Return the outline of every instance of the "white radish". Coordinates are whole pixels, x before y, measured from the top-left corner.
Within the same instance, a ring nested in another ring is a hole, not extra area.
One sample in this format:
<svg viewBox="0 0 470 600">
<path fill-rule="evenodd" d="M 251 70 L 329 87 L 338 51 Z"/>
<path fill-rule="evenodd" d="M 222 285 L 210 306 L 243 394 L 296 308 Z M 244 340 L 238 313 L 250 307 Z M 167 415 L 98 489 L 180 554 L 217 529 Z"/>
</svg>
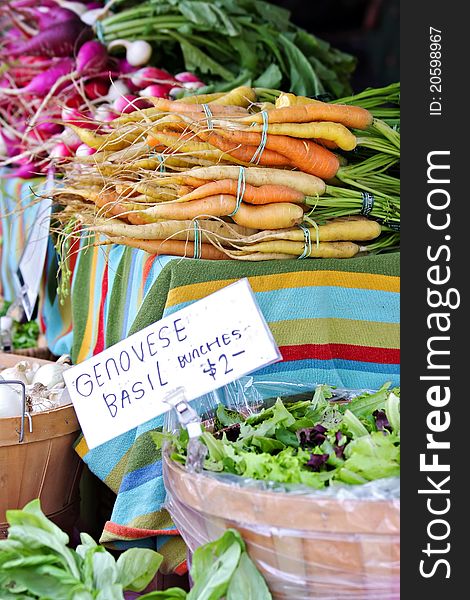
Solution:
<svg viewBox="0 0 470 600">
<path fill-rule="evenodd" d="M 124 46 L 126 49 L 126 61 L 133 66 L 142 66 L 148 63 L 152 54 L 152 48 L 150 44 L 143 40 L 138 40 L 131 42 L 123 39 L 119 39 L 111 42 L 108 46 L 108 50 L 111 50 L 116 47 Z"/>
</svg>

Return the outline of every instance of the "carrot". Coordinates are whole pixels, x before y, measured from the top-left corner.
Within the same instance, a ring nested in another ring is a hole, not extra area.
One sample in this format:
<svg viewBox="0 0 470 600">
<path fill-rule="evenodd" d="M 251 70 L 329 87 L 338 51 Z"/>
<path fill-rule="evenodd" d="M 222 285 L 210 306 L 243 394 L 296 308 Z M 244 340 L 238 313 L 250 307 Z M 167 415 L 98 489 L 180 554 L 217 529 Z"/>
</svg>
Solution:
<svg viewBox="0 0 470 600">
<path fill-rule="evenodd" d="M 343 124 L 344 126 L 355 129 L 365 129 L 372 124 L 373 117 L 369 111 L 360 107 L 337 104 L 330 104 L 316 101 L 310 104 L 297 105 L 274 109 L 268 112 L 268 119 L 270 124 L 281 123 L 308 123 L 314 121 L 329 121 Z M 247 124 L 256 123 L 263 123 L 263 115 L 259 113 L 242 118 L 240 121 Z"/>
<path fill-rule="evenodd" d="M 320 138 L 322 142 L 329 141 L 334 142 L 335 146 L 347 151 L 353 150 L 356 146 L 357 140 L 356 136 L 352 133 L 343 125 L 339 123 L 320 121 L 321 122 L 299 123 L 280 123 L 268 124 L 267 133 L 275 135 L 285 135 L 297 138 Z M 263 128 L 260 124 L 249 129 L 255 132 L 261 132 Z"/>
<path fill-rule="evenodd" d="M 241 86 L 233 89 L 219 98 L 214 100 L 210 104 L 211 109 L 212 111 L 212 106 L 217 105 L 240 106 L 245 108 L 249 107 L 252 103 L 256 102 L 257 98 L 256 92 L 252 88 L 245 86 Z"/>
<path fill-rule="evenodd" d="M 135 122 L 148 121 L 155 121 L 165 114 L 154 107 L 149 108 L 141 109 L 128 113 L 124 114 L 121 116 L 112 120 L 107 124 L 111 127 L 121 127 L 119 126 Z"/>
<path fill-rule="evenodd" d="M 252 204 L 265 204 L 279 202 L 303 203 L 305 200 L 305 195 L 298 191 L 286 186 L 268 184 L 258 187 L 246 183 L 242 201 Z M 178 202 L 184 202 L 219 194 L 237 195 L 238 187 L 238 182 L 232 179 L 223 179 L 201 185 L 188 194 L 179 196 Z"/>
<path fill-rule="evenodd" d="M 203 94 L 190 96 L 186 96 L 178 100 L 178 102 L 182 102 L 190 104 L 197 104 L 210 103 L 226 95 L 226 92 L 219 92 L 217 93 L 207 94 Z"/>
<path fill-rule="evenodd" d="M 302 222 L 303 218 L 303 210 L 300 206 L 290 203 L 278 203 L 253 206 L 242 203 L 237 213 L 231 217 L 238 225 L 244 226 L 249 228 L 268 229 L 281 229 L 291 227 Z"/>
<path fill-rule="evenodd" d="M 287 158 L 292 166 L 294 166 L 305 172 L 319 177 L 323 179 L 329 179 L 335 176 L 340 166 L 338 159 L 333 153 L 328 150 L 309 140 L 300 140 L 283 135 L 277 135 L 267 134 L 266 139 L 265 149 L 261 155 L 261 159 L 265 159 L 266 152 L 273 151 Z M 254 132 L 235 130 L 220 130 L 219 135 L 233 144 L 241 144 L 259 147 L 261 140 L 262 134 Z"/>
<path fill-rule="evenodd" d="M 360 249 L 358 245 L 348 241 L 342 241 L 338 242 L 323 242 L 318 244 L 312 243 L 310 251 L 307 256 L 311 258 L 351 258 L 357 254 Z M 280 240 L 268 241 L 254 244 L 249 247 L 249 252 L 274 253 L 289 254 L 295 256 L 301 256 L 305 249 L 304 243 L 300 242 Z"/>
<path fill-rule="evenodd" d="M 199 138 L 207 142 L 246 164 L 251 162 L 257 150 L 257 146 L 242 145 L 238 142 L 234 143 L 227 139 L 211 131 L 201 131 L 197 133 Z M 293 166 L 287 157 L 282 155 L 278 152 L 267 149 L 260 156 L 259 164 L 269 166 L 286 167 Z"/>
<path fill-rule="evenodd" d="M 197 155 L 205 158 L 209 158 L 215 161 L 233 159 L 230 155 L 222 151 L 210 144 L 205 142 L 201 142 L 194 134 L 181 134 L 170 132 L 151 132 L 147 138 L 148 146 L 153 147 L 158 143 L 162 143 L 167 147 L 181 153 L 188 153 Z"/>
<path fill-rule="evenodd" d="M 190 242 L 175 240 L 155 240 L 133 239 L 125 237 L 110 237 L 109 243 L 121 244 L 142 250 L 150 254 L 157 255 L 163 255 L 178 256 L 190 258 L 194 258 L 194 242 Z M 227 260 L 227 255 L 209 243 L 201 243 L 198 247 L 199 258 L 213 260 Z"/>
<path fill-rule="evenodd" d="M 310 238 L 313 245 L 316 241 L 318 232 L 318 241 L 322 242 L 339 241 L 368 241 L 377 238 L 381 232 L 381 225 L 376 222 L 360 216 L 344 217 L 330 220 L 323 225 L 319 225 L 316 230 L 314 227 L 309 228 Z M 298 227 L 279 231 L 262 231 L 244 240 L 245 243 L 264 241 L 284 240 L 289 241 L 304 241 L 304 231 Z"/>
<path fill-rule="evenodd" d="M 123 202 L 119 202 L 119 198 L 118 193 L 103 191 L 93 196 L 93 202 L 98 209 L 103 209 L 100 214 L 108 216 L 114 216 L 123 218 L 127 218 L 131 211 L 136 209 L 134 203 Z"/>
<path fill-rule="evenodd" d="M 292 171 L 279 169 L 250 166 L 245 169 L 245 175 L 246 183 L 259 187 L 266 184 L 281 185 L 290 187 L 308 196 L 314 196 L 321 195 L 325 192 L 326 186 L 323 180 L 315 176 L 298 171 Z M 240 167 L 229 165 L 218 165 L 216 166 L 196 169 L 178 174 L 178 180 L 170 179 L 177 183 L 185 183 L 188 185 L 198 186 L 187 179 L 189 177 L 195 178 L 200 181 L 205 180 L 213 181 L 223 179 L 233 179 L 238 180 L 240 172 Z"/>
<path fill-rule="evenodd" d="M 195 115 L 205 118 L 206 114 L 202 106 L 202 105 L 164 99 L 160 98 L 151 97 L 147 99 L 150 100 L 159 111 L 172 112 Z M 247 110 L 239 106 L 214 105 L 213 102 L 210 106 L 211 113 L 215 116 L 240 116 L 247 115 Z"/>
<path fill-rule="evenodd" d="M 69 123 L 66 125 L 74 131 L 83 143 L 92 148 L 99 150 L 121 150 L 128 147 L 138 139 L 143 134 L 143 130 L 139 128 L 128 129 L 119 131 L 114 131 L 105 135 L 96 134 L 88 129 L 83 129 Z"/>
<path fill-rule="evenodd" d="M 207 234 L 212 234 L 218 238 L 235 239 L 245 238 L 255 234 L 257 230 L 238 226 L 237 224 L 227 223 L 221 220 L 214 221 L 201 219 L 196 223 L 192 220 L 173 220 L 141 225 L 129 224 L 119 219 L 108 220 L 95 218 L 93 222 L 86 224 L 89 229 L 97 233 L 117 237 L 129 237 L 135 239 L 166 239 L 185 240 L 194 241 L 195 235 L 195 224 L 198 229 L 203 240 L 207 239 Z"/>
<path fill-rule="evenodd" d="M 128 220 L 135 224 L 142 224 L 165 220 L 184 220 L 210 216 L 217 217 L 230 216 L 235 210 L 237 205 L 236 196 L 220 194 L 184 203 L 161 203 L 145 210 L 129 214 Z M 238 225 L 254 229 L 280 229 L 294 226 L 303 220 L 303 210 L 300 206 L 289 203 L 281 203 L 256 206 L 242 204 L 232 218 Z"/>
<path fill-rule="evenodd" d="M 275 108 L 281 108 L 291 106 L 296 106 L 305 104 L 309 104 L 318 103 L 319 101 L 314 99 L 302 96 L 296 96 L 295 94 L 282 92 L 278 97 L 275 102 Z"/>
</svg>

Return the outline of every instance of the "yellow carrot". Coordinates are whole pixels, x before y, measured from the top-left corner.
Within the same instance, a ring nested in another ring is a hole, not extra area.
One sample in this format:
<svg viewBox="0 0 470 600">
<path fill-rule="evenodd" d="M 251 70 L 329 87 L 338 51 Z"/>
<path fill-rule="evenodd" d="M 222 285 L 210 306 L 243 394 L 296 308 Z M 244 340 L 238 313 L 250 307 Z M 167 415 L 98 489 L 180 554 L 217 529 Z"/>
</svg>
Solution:
<svg viewBox="0 0 470 600">
<path fill-rule="evenodd" d="M 343 125 L 339 123 L 320 121 L 319 122 L 303 123 L 281 123 L 269 124 L 267 130 L 268 134 L 283 135 L 298 138 L 320 139 L 334 142 L 336 146 L 344 150 L 349 151 L 353 150 L 356 146 L 357 142 L 356 136 Z M 250 131 L 263 132 L 263 126 L 256 125 L 250 128 Z"/>
</svg>

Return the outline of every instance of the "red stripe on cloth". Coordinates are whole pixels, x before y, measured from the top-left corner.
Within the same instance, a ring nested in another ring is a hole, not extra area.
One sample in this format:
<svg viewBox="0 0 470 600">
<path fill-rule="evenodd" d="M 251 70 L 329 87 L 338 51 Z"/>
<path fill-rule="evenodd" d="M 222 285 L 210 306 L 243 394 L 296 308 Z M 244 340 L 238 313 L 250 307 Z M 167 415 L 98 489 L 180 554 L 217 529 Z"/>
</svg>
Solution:
<svg viewBox="0 0 470 600">
<path fill-rule="evenodd" d="M 157 256 L 158 255 L 151 255 L 145 262 L 143 269 L 143 276 L 142 280 L 144 286 L 150 271 Z"/>
<path fill-rule="evenodd" d="M 103 276 L 101 298 L 100 304 L 98 324 L 97 333 L 97 340 L 93 352 L 93 356 L 103 351 L 105 346 L 105 336 L 104 313 L 104 307 L 107 296 L 108 288 L 108 262 L 106 262 Z"/>
<path fill-rule="evenodd" d="M 188 565 L 186 560 L 181 563 L 174 569 L 174 573 L 181 576 L 181 575 L 185 575 L 188 571 Z"/>
<path fill-rule="evenodd" d="M 395 349 L 353 345 L 345 344 L 305 344 L 303 345 L 280 346 L 280 351 L 284 362 L 311 359 L 327 360 L 336 358 L 346 360 L 387 364 L 400 364 L 400 349 Z"/>
<path fill-rule="evenodd" d="M 128 527 L 124 525 L 120 525 L 110 521 L 105 523 L 104 530 L 122 538 L 135 539 L 145 538 L 147 537 L 163 535 L 175 536 L 180 535 L 177 529 L 168 530 L 164 529 L 160 530 L 145 529 L 139 528 Z"/>
</svg>

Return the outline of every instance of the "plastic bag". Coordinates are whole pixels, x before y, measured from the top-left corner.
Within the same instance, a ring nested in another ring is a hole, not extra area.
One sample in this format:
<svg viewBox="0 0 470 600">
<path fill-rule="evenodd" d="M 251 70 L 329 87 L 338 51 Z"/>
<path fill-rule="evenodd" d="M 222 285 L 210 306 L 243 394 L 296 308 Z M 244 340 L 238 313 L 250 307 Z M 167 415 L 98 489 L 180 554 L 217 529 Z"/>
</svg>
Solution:
<svg viewBox="0 0 470 600">
<path fill-rule="evenodd" d="M 191 553 L 200 545 L 216 539 L 229 527 L 235 527 L 246 541 L 249 554 L 265 577 L 274 599 L 371 600 L 399 600 L 399 545 L 400 523 L 399 478 L 377 480 L 361 486 L 333 486 L 324 490 L 314 490 L 306 486 L 292 486 L 246 479 L 225 473 L 195 473 L 170 460 L 166 451 L 163 458 L 163 472 L 167 496 L 166 506 Z M 249 376 L 192 403 L 205 423 L 210 423 L 219 401 L 229 408 L 249 415 L 278 398 L 310 399 L 316 386 L 297 385 L 256 381 Z M 336 397 L 351 399 L 365 390 L 333 390 Z M 179 427 L 171 415 L 166 424 L 167 430 L 176 431 Z"/>
</svg>

